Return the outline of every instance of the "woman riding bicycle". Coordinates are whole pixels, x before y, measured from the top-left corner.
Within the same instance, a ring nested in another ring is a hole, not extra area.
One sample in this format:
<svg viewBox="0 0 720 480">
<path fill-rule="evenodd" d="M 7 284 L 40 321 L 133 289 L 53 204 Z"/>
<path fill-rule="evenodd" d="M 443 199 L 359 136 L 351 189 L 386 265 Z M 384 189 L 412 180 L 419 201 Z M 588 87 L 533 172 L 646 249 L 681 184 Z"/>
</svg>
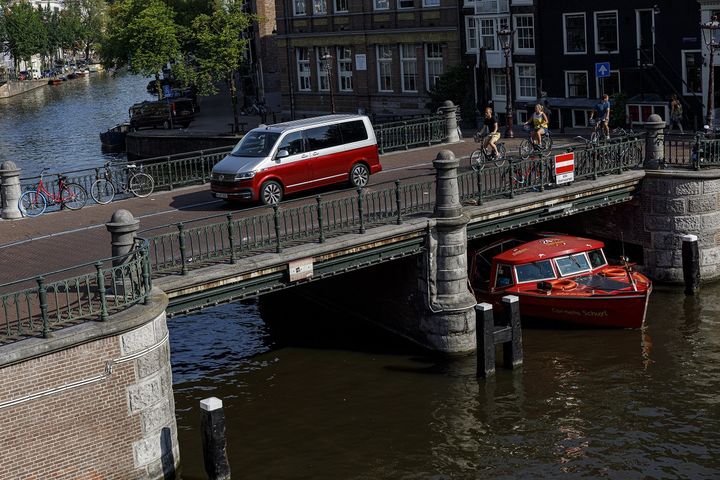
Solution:
<svg viewBox="0 0 720 480">
<path fill-rule="evenodd" d="M 539 148 L 542 144 L 542 135 L 544 135 L 548 126 L 548 118 L 544 111 L 544 107 L 540 104 L 536 104 L 535 111 L 525 124 L 526 125 L 531 125 L 532 129 L 531 134 L 532 143 Z"/>
<path fill-rule="evenodd" d="M 484 149 L 490 146 L 493 152 L 493 156 L 496 157 L 500 156 L 496 144 L 500 137 L 500 133 L 498 131 L 498 120 L 494 115 L 491 107 L 487 107 L 484 114 L 483 127 L 478 133 L 479 135 L 486 134 L 483 144 Z"/>
</svg>

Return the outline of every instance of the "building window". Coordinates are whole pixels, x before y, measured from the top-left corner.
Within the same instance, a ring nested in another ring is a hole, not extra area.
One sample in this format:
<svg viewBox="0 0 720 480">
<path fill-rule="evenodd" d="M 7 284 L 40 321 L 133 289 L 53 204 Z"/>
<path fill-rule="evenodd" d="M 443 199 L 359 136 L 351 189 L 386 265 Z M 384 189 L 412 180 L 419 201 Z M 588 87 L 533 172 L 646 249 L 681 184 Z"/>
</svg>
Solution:
<svg viewBox="0 0 720 480">
<path fill-rule="evenodd" d="M 353 91 L 352 76 L 352 58 L 351 49 L 348 47 L 339 47 L 337 51 L 339 78 L 339 91 Z"/>
<path fill-rule="evenodd" d="M 579 97 L 588 98 L 588 76 L 587 71 L 565 71 L 566 89 L 566 97 L 570 98 L 573 97 Z"/>
<path fill-rule="evenodd" d="M 588 127 L 588 121 L 591 111 L 587 110 L 582 110 L 572 109 L 572 127 Z"/>
<path fill-rule="evenodd" d="M 335 9 L 335 13 L 348 12 L 348 0 L 334 0 Z"/>
<path fill-rule="evenodd" d="M 306 15 L 306 11 L 305 0 L 294 0 L 293 3 L 294 15 L 297 16 L 301 16 Z"/>
<path fill-rule="evenodd" d="M 566 54 L 585 54 L 587 50 L 586 45 L 586 20 L 585 13 L 570 13 L 566 14 L 563 14 L 564 36 L 564 46 Z"/>
<path fill-rule="evenodd" d="M 596 78 L 597 97 L 600 97 L 604 92 L 610 96 L 621 92 L 620 75 L 619 70 L 610 70 L 610 76 L 602 79 Z"/>
<path fill-rule="evenodd" d="M 466 29 L 465 27 L 466 37 L 467 52 L 472 53 L 477 52 L 478 48 L 477 29 L 477 21 L 475 17 L 470 16 L 466 16 L 465 19 Z"/>
<path fill-rule="evenodd" d="M 619 49 L 618 38 L 619 38 L 618 27 L 618 15 L 617 11 L 607 11 L 605 12 L 595 12 L 595 47 L 596 53 L 618 53 Z"/>
<path fill-rule="evenodd" d="M 439 7 L 440 5 L 440 0 L 423 0 L 423 7 Z"/>
<path fill-rule="evenodd" d="M 517 64 L 517 70 L 518 98 L 534 99 L 537 97 L 536 84 L 536 68 L 534 64 Z"/>
<path fill-rule="evenodd" d="M 683 81 L 684 81 L 683 90 L 683 95 L 689 95 L 702 93 L 702 65 L 703 61 L 701 51 L 682 51 Z"/>
<path fill-rule="evenodd" d="M 297 48 L 297 60 L 298 82 L 298 91 L 311 91 L 311 80 L 310 57 L 310 48 Z"/>
<path fill-rule="evenodd" d="M 312 0 L 313 10 L 313 15 L 326 15 L 327 13 L 326 0 Z"/>
<path fill-rule="evenodd" d="M 374 0 L 374 10 L 385 10 L 389 9 L 389 0 Z"/>
<path fill-rule="evenodd" d="M 514 17 L 516 33 L 514 37 L 515 44 L 515 48 L 524 52 L 525 53 L 534 53 L 534 19 L 533 15 L 517 15 Z"/>
<path fill-rule="evenodd" d="M 392 46 L 388 45 L 377 45 L 377 60 L 378 82 L 378 91 L 383 92 L 393 92 L 392 79 L 392 65 L 393 59 L 392 50 Z"/>
<path fill-rule="evenodd" d="M 329 47 L 317 47 L 317 57 L 316 62 L 317 66 L 318 86 L 319 91 L 330 91 L 328 68 L 330 65 L 326 59 L 330 52 Z"/>
<path fill-rule="evenodd" d="M 400 44 L 401 75 L 402 92 L 417 92 L 417 65 L 416 46 L 413 44 Z"/>
<path fill-rule="evenodd" d="M 478 19 L 480 27 L 480 47 L 489 50 L 497 50 L 496 45 L 496 38 L 497 32 L 495 19 Z"/>
<path fill-rule="evenodd" d="M 493 98 L 499 99 L 500 98 L 505 99 L 506 95 L 506 84 L 505 69 L 491 69 L 492 88 Z"/>
<path fill-rule="evenodd" d="M 426 79 L 427 90 L 429 91 L 434 88 L 439 78 L 443 72 L 443 61 L 441 44 L 437 43 L 433 43 L 425 45 Z"/>
<path fill-rule="evenodd" d="M 397 0 L 397 8 L 400 9 L 405 9 L 414 8 L 414 0 Z"/>
</svg>

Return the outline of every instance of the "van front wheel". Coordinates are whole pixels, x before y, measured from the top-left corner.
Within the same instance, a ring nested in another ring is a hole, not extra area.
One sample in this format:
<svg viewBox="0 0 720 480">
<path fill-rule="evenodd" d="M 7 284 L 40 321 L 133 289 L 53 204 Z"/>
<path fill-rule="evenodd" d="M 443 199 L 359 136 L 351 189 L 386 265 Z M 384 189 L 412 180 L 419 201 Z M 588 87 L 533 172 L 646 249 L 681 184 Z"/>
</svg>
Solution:
<svg viewBox="0 0 720 480">
<path fill-rule="evenodd" d="M 368 183 L 370 174 L 367 166 L 361 163 L 358 163 L 353 166 L 350 172 L 350 182 L 354 187 L 359 188 L 365 187 Z"/>
<path fill-rule="evenodd" d="M 265 205 L 274 205 L 279 203 L 282 199 L 283 193 L 281 185 L 275 181 L 267 181 L 261 186 L 260 193 L 260 198 L 261 202 Z"/>
</svg>

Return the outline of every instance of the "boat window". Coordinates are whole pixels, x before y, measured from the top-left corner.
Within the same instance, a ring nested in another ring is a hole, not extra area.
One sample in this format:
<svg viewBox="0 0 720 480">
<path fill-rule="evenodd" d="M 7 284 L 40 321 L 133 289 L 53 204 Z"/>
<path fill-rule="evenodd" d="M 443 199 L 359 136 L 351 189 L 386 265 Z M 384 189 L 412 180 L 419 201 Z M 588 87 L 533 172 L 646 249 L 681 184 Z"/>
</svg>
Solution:
<svg viewBox="0 0 720 480">
<path fill-rule="evenodd" d="M 562 276 L 566 276 L 584 271 L 590 270 L 590 266 L 584 253 L 576 254 L 564 257 L 556 258 L 555 261 Z"/>
<path fill-rule="evenodd" d="M 518 283 L 551 279 L 555 278 L 555 274 L 550 260 L 545 260 L 527 264 L 515 266 Z"/>
<path fill-rule="evenodd" d="M 593 269 L 603 266 L 607 264 L 607 262 L 604 256 L 602 249 L 595 249 L 597 250 L 592 250 L 588 252 L 588 256 L 590 261 L 590 263 Z"/>
<path fill-rule="evenodd" d="M 244 136 L 243 138 L 232 151 L 230 155 L 238 157 L 264 157 L 269 154 L 276 142 L 280 134 L 275 132 L 259 131 L 251 131 Z"/>
<path fill-rule="evenodd" d="M 504 287 L 513 284 L 512 274 L 512 270 L 510 265 L 499 264 L 497 267 L 495 287 Z"/>
</svg>

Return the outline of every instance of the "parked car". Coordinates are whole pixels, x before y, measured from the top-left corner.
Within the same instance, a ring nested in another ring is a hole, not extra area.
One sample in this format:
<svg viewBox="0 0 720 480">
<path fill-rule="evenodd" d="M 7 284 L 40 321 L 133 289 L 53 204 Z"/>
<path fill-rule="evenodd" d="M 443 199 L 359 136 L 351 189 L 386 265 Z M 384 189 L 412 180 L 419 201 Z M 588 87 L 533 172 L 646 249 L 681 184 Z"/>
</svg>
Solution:
<svg viewBox="0 0 720 480">
<path fill-rule="evenodd" d="M 130 121 L 130 128 L 134 131 L 141 128 L 152 127 L 162 127 L 166 129 L 181 127 L 187 128 L 194 118 L 194 110 L 192 100 L 185 98 L 176 98 L 157 101 L 139 103 L 132 106 L 129 111 Z"/>
<path fill-rule="evenodd" d="M 368 183 L 370 175 L 381 171 L 375 133 L 368 117 L 361 115 L 328 115 L 255 128 L 247 133 L 230 154 L 213 167 L 211 175 L 211 190 L 217 199 L 259 201 L 265 204 L 276 204 L 287 194 L 347 181 L 355 187 L 363 187 Z"/>
</svg>

